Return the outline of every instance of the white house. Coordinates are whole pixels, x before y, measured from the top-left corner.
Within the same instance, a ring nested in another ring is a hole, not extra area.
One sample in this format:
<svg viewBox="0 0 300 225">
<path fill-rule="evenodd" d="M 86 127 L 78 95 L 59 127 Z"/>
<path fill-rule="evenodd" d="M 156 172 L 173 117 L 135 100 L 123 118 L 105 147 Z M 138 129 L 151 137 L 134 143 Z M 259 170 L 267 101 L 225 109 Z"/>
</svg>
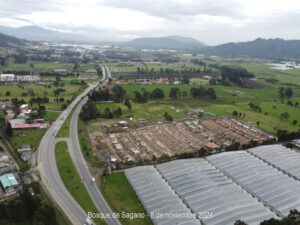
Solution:
<svg viewBox="0 0 300 225">
<path fill-rule="evenodd" d="M 14 81 L 15 77 L 15 75 L 13 74 L 1 74 L 0 76 L 0 80 L 1 82 Z"/>
</svg>

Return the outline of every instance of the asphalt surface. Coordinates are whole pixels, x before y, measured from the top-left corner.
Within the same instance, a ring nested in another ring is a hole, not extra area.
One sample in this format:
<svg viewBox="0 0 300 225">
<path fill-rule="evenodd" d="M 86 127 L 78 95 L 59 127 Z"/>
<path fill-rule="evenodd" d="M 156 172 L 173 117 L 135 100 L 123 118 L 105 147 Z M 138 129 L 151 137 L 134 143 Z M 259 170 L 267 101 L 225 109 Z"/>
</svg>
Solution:
<svg viewBox="0 0 300 225">
<path fill-rule="evenodd" d="M 80 95 L 75 99 L 47 131 L 41 141 L 38 152 L 38 167 L 42 180 L 42 182 L 46 189 L 51 195 L 56 203 L 69 219 L 73 225 L 84 224 L 87 215 L 84 211 L 74 199 L 64 185 L 61 179 L 57 168 L 55 156 L 55 144 L 60 139 L 55 139 L 55 137 L 62 125 L 72 110 L 81 99 L 88 94 L 88 92 L 95 88 L 99 83 L 91 85 Z M 95 183 L 91 183 L 92 180 L 81 153 L 80 147 L 77 134 L 77 122 L 79 113 L 82 105 L 86 99 L 79 104 L 72 117 L 71 128 L 71 139 L 68 143 L 70 149 L 71 156 L 78 171 L 88 191 L 96 205 L 99 211 L 103 213 L 107 212 L 111 213 L 112 212 L 103 197 Z M 105 70 L 101 86 L 105 85 L 108 81 L 107 77 L 110 77 L 110 73 Z M 107 220 L 108 224 L 121 224 L 118 220 L 111 219 L 113 220 Z M 74 152 L 76 155 L 74 158 Z"/>
<path fill-rule="evenodd" d="M 113 212 L 108 205 L 105 200 L 92 176 L 90 175 L 88 167 L 85 161 L 81 151 L 79 142 L 77 129 L 78 117 L 81 109 L 88 99 L 87 97 L 82 101 L 80 102 L 74 111 L 72 116 L 70 125 L 71 131 L 70 135 L 72 148 L 70 148 L 70 154 L 80 176 L 84 183 L 87 190 L 95 205 L 102 214 L 106 216 L 107 214 L 106 222 L 110 225 L 121 225 L 118 219 L 112 217 Z M 106 85 L 109 79 L 106 79 L 100 86 Z M 107 77 L 110 78 L 110 74 L 106 67 Z"/>
</svg>

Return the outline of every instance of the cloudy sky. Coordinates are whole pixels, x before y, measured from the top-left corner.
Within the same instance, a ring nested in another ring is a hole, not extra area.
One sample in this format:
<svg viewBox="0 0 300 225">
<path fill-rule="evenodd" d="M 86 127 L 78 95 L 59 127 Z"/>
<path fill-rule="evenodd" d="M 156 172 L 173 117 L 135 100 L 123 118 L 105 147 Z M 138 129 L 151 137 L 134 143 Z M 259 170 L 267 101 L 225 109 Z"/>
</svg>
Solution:
<svg viewBox="0 0 300 225">
<path fill-rule="evenodd" d="M 193 37 L 210 45 L 214 45 L 231 41 L 245 41 L 252 40 L 258 37 L 271 38 L 300 39 L 300 1 L 291 0 L 180 0 L 0 0 L 0 25 L 5 26 L 17 27 L 29 25 L 36 25 L 44 28 L 98 37 L 99 40 L 122 41 L 140 37 L 156 37 L 170 35 L 177 35 L 189 37 Z"/>
</svg>

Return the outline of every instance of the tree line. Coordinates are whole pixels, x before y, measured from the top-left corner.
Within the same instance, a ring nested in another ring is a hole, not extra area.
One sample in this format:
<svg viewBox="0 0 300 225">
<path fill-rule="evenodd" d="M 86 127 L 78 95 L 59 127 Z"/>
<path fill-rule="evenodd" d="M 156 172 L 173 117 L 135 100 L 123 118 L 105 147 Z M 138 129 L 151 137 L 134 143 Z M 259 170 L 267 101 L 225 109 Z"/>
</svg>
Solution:
<svg viewBox="0 0 300 225">
<path fill-rule="evenodd" d="M 153 66 L 150 70 L 148 67 L 142 68 L 144 67 L 137 67 L 137 68 L 136 72 L 139 74 L 158 74 L 156 73 L 163 74 L 187 74 L 204 73 L 209 73 L 213 71 L 209 68 L 205 67 L 204 68 L 202 71 L 200 68 L 190 67 L 184 69 L 176 70 L 178 69 L 169 68 L 165 68 L 161 67 L 157 69 L 153 68 Z"/>
<path fill-rule="evenodd" d="M 58 225 L 58 223 L 54 207 L 48 203 L 44 200 L 40 190 L 40 187 L 38 183 L 34 183 L 25 186 L 21 192 L 20 197 L 15 200 L 2 202 L 0 204 L 0 219 L 4 219 L 10 222 L 15 223 L 19 223 L 26 222 L 30 221 L 30 224 L 37 225 Z M 32 190 L 35 193 L 32 196 Z"/>
</svg>

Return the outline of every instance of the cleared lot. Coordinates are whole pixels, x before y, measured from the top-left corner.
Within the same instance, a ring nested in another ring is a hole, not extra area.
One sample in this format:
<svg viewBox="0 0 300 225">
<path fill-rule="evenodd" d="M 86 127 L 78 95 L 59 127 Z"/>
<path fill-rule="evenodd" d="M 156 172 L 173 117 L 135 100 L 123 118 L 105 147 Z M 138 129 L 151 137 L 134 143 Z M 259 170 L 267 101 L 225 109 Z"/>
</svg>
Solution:
<svg viewBox="0 0 300 225">
<path fill-rule="evenodd" d="M 90 135 L 95 150 L 109 156 L 114 157 L 117 161 L 122 162 L 146 160 L 151 160 L 154 158 L 159 158 L 165 155 L 170 156 L 197 151 L 202 148 L 219 148 L 223 149 L 235 142 L 241 143 L 239 145 L 247 144 L 251 141 L 256 141 L 261 144 L 263 141 L 273 137 L 265 133 L 252 124 L 239 121 L 229 117 L 215 118 L 201 120 L 191 119 L 169 123 L 156 123 L 152 124 L 142 123 L 138 125 L 132 125 L 124 121 L 125 125 L 116 122 L 112 123 L 107 123 L 99 125 Z"/>
</svg>

